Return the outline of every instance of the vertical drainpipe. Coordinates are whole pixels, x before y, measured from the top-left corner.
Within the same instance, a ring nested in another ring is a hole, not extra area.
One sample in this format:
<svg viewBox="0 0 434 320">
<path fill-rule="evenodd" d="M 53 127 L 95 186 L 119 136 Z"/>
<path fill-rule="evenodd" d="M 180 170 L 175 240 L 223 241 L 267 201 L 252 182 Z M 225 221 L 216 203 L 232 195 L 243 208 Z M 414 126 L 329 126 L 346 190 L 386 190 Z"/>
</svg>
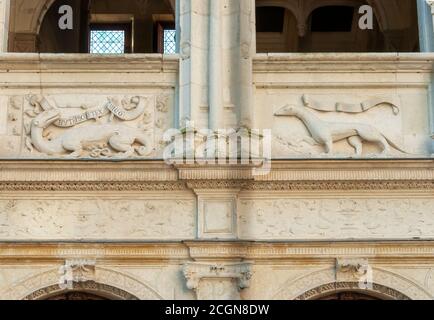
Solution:
<svg viewBox="0 0 434 320">
<path fill-rule="evenodd" d="M 420 47 L 421 52 L 434 52 L 434 37 L 433 18 L 431 9 L 429 5 L 426 0 L 417 0 L 419 29 Z M 430 123 L 431 135 L 434 135 L 434 72 L 432 72 L 431 77 L 431 81 L 429 87 L 429 93 L 430 119 Z M 431 146 L 431 153 L 434 153 L 434 139 Z"/>
</svg>

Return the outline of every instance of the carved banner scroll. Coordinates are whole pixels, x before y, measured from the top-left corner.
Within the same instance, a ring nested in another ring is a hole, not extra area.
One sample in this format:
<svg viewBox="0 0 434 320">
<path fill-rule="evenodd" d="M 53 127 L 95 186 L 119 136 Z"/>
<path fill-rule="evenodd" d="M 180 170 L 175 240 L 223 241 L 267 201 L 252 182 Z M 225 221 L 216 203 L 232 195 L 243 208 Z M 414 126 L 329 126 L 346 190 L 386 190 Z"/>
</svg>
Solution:
<svg viewBox="0 0 434 320">
<path fill-rule="evenodd" d="M 323 105 L 317 101 L 313 99 L 308 95 L 303 95 L 303 102 L 304 106 L 315 110 L 327 112 L 332 112 L 355 113 L 362 113 L 381 105 L 387 105 L 391 106 L 395 115 L 397 115 L 401 112 L 397 102 L 393 101 L 394 99 L 386 97 L 375 97 L 362 102 L 359 104 L 353 104 L 338 102 L 333 106 Z"/>
<path fill-rule="evenodd" d="M 62 117 L 52 124 L 61 128 L 69 128 L 88 121 L 98 119 L 110 114 L 111 114 L 124 121 L 131 121 L 136 119 L 141 115 L 142 115 L 146 107 L 146 104 L 140 104 L 140 97 L 133 97 L 130 102 L 122 101 L 122 106 L 116 103 L 115 99 L 109 98 L 108 101 L 104 106 L 87 111 L 83 113 L 67 117 Z M 35 108 L 39 108 L 44 111 L 57 109 L 51 105 L 45 97 L 41 97 L 33 95 L 28 97 L 29 103 Z"/>
</svg>

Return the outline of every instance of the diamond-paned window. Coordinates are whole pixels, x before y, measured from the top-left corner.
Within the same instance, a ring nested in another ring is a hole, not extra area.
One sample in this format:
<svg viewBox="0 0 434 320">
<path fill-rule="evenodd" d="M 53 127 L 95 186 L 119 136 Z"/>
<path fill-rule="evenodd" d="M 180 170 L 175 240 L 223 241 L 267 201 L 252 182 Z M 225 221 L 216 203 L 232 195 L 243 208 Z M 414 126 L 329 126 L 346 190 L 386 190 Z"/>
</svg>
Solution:
<svg viewBox="0 0 434 320">
<path fill-rule="evenodd" d="M 125 31 L 121 30 L 91 30 L 90 35 L 90 54 L 121 54 L 125 53 L 125 40 L 126 38 Z"/>
<path fill-rule="evenodd" d="M 176 52 L 176 30 L 172 29 L 165 29 L 164 32 L 164 37 L 163 41 L 164 49 L 164 54 L 175 54 Z"/>
</svg>

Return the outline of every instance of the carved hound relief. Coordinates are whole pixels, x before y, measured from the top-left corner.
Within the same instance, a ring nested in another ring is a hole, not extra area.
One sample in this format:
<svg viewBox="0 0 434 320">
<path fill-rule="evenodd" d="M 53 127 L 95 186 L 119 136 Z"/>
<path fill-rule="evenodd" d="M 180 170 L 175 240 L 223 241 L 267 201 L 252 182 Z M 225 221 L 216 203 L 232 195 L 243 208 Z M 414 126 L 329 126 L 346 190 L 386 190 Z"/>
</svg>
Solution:
<svg viewBox="0 0 434 320">
<path fill-rule="evenodd" d="M 362 156 L 363 148 L 363 142 L 368 142 L 377 144 L 382 150 L 381 155 L 386 155 L 390 153 L 391 147 L 405 154 L 410 153 L 382 133 L 372 125 L 352 122 L 328 122 L 321 119 L 309 109 L 313 109 L 325 112 L 330 112 L 361 113 L 378 106 L 382 104 L 388 104 L 392 106 L 395 116 L 400 112 L 399 107 L 392 103 L 385 102 L 385 100 L 380 98 L 376 99 L 372 99 L 367 102 L 357 105 L 343 104 L 339 103 L 333 108 L 322 106 L 306 96 L 303 97 L 304 106 L 287 105 L 278 110 L 274 116 L 290 116 L 295 117 L 302 121 L 308 130 L 315 143 L 324 146 L 328 155 L 333 155 L 334 143 L 346 139 L 354 149 L 357 156 Z"/>
<path fill-rule="evenodd" d="M 135 155 L 148 156 L 153 150 L 152 137 L 139 127 L 130 126 L 123 123 L 135 120 L 143 116 L 147 107 L 148 99 L 141 97 L 134 97 L 129 101 L 124 99 L 121 104 L 117 104 L 115 99 L 109 99 L 103 107 L 94 108 L 83 113 L 70 116 L 64 116 L 60 108 L 51 106 L 49 102 L 43 97 L 31 96 L 27 99 L 34 110 L 27 110 L 26 114 L 32 119 L 26 130 L 28 134 L 26 145 L 30 151 L 34 147 L 41 153 L 51 156 L 65 156 L 71 158 L 78 158 L 87 156 L 95 158 L 103 157 L 128 158 Z M 45 131 L 52 126 L 68 130 L 53 138 Z M 89 121 L 95 121 L 95 124 L 84 124 Z"/>
</svg>

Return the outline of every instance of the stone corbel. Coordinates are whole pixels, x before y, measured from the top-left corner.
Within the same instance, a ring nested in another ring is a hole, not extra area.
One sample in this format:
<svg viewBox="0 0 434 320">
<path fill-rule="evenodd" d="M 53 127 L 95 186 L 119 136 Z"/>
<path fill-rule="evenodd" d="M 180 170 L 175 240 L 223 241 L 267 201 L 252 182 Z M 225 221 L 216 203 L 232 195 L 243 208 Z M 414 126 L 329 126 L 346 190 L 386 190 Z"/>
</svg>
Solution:
<svg viewBox="0 0 434 320">
<path fill-rule="evenodd" d="M 96 275 L 95 267 L 97 262 L 88 260 L 66 260 L 64 265 L 60 267 L 59 272 L 59 285 L 69 289 L 73 289 L 75 283 L 81 283 L 91 281 L 95 281 Z"/>
<path fill-rule="evenodd" d="M 336 282 L 365 282 L 370 269 L 369 263 L 367 259 L 361 258 L 337 258 L 336 261 Z"/>
<path fill-rule="evenodd" d="M 251 267 L 251 263 L 246 262 L 238 263 L 219 264 L 194 262 L 184 265 L 183 272 L 187 280 L 187 287 L 196 292 L 198 300 L 241 300 L 240 293 L 241 290 L 249 287 L 252 276 Z"/>
</svg>

